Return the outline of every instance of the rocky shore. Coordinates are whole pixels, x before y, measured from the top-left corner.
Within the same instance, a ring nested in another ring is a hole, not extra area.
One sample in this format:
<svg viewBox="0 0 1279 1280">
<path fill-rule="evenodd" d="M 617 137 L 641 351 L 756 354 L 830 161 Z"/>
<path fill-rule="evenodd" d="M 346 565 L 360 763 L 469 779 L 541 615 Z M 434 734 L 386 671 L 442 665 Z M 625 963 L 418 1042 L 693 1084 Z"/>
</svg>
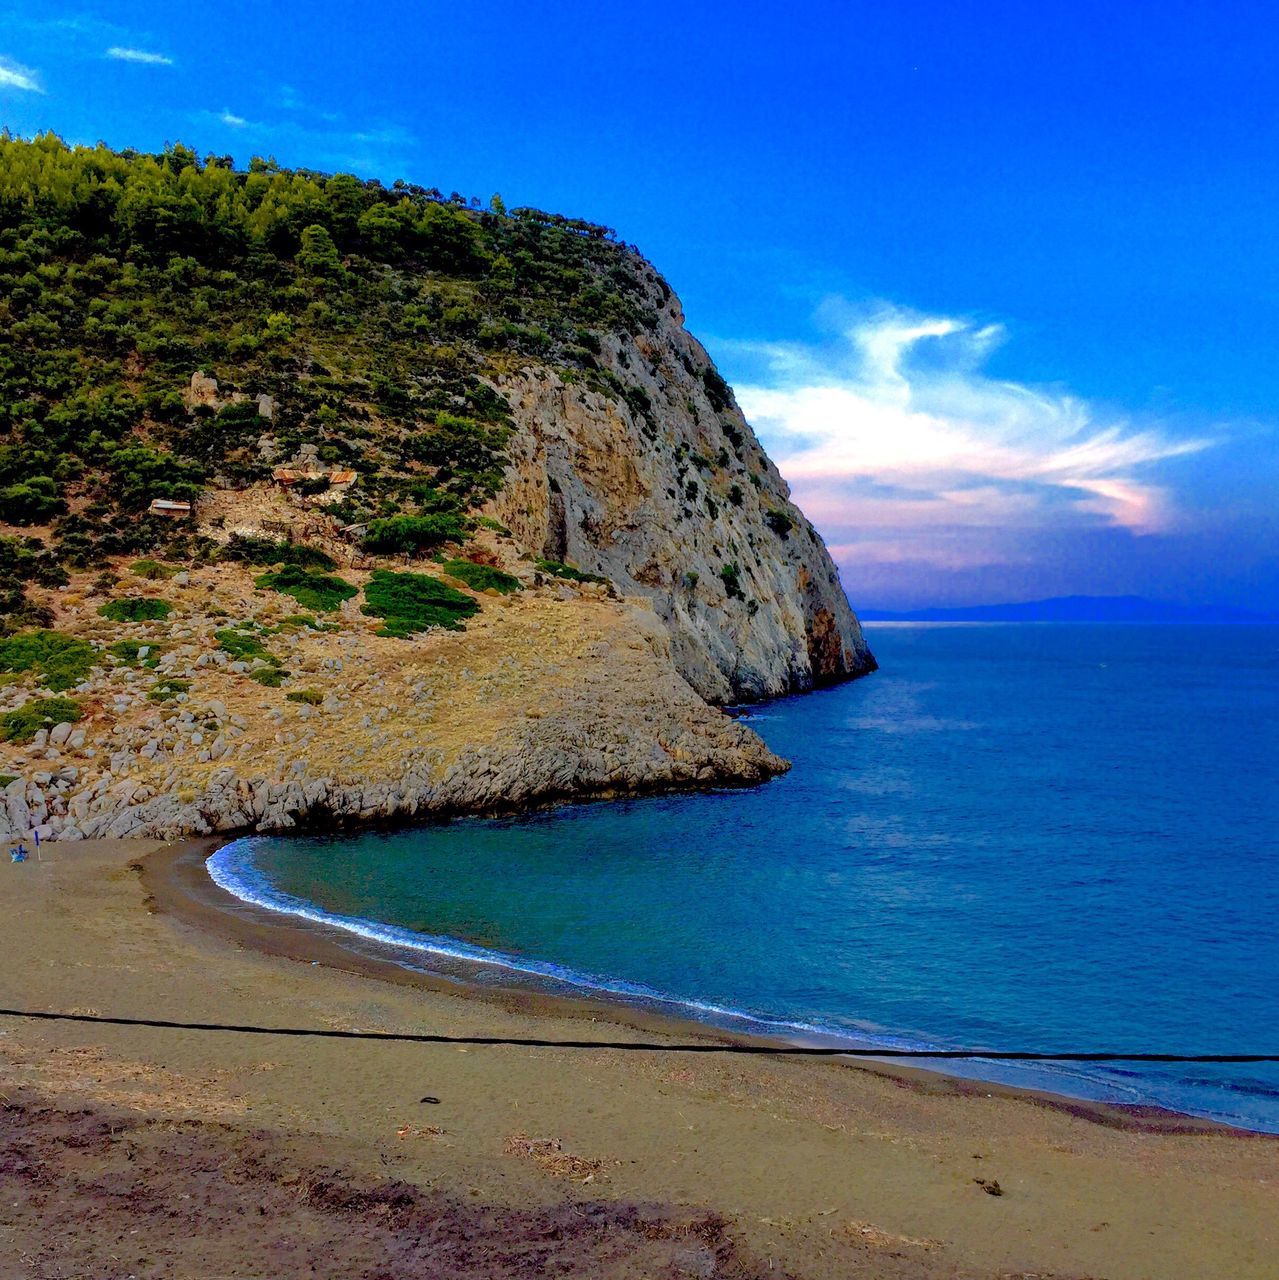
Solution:
<svg viewBox="0 0 1279 1280">
<path fill-rule="evenodd" d="M 273 831 L 505 810 L 562 799 L 631 794 L 686 786 L 743 785 L 762 781 L 787 768 L 748 728 L 705 703 L 672 664 L 668 634 L 644 599 L 614 599 L 598 584 L 535 586 L 512 596 L 478 596 L 482 609 L 463 632 L 434 631 L 411 642 L 376 635 L 376 624 L 347 601 L 333 630 L 290 624 L 291 599 L 254 589 L 248 569 L 223 564 L 192 571 L 163 586 L 174 611 L 163 621 L 108 625 L 74 592 L 64 599 L 58 626 L 98 647 L 101 663 L 70 693 L 85 709 L 84 718 L 43 729 L 27 745 L 0 745 L 0 772 L 10 775 L 0 808 L 0 834 L 64 840 L 127 836 L 165 837 L 245 830 Z M 233 658 L 215 638 L 229 612 L 249 618 L 291 676 L 287 688 L 263 686 L 252 678 L 267 662 Z M 0 691 L 0 710 L 24 704 L 31 692 L 16 685 Z M 110 651 L 125 635 L 143 665 L 123 661 Z"/>
</svg>

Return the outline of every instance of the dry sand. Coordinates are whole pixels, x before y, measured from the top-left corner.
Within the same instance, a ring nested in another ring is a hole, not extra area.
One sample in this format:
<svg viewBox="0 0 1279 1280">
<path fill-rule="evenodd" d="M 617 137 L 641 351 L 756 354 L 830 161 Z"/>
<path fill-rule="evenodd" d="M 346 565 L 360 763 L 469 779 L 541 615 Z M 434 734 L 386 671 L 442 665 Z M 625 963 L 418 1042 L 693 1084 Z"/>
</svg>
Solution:
<svg viewBox="0 0 1279 1280">
<path fill-rule="evenodd" d="M 532 1276 L 1075 1277 L 1270 1280 L 1279 1272 L 1279 1141 L 1160 1116 L 1062 1104 L 931 1075 L 799 1060 L 368 1043 L 36 1022 L 0 1019 L 0 1274 L 32 1276 Z M 271 926 L 227 911 L 182 857 L 156 843 L 92 842 L 46 846 L 42 863 L 0 864 L 0 900 L 5 942 L 0 998 L 3 1006 L 194 1020 L 490 1035 L 583 1037 L 650 1039 L 670 1031 L 628 1024 L 606 1010 L 515 997 L 498 1001 L 376 970 L 315 932 Z"/>
</svg>

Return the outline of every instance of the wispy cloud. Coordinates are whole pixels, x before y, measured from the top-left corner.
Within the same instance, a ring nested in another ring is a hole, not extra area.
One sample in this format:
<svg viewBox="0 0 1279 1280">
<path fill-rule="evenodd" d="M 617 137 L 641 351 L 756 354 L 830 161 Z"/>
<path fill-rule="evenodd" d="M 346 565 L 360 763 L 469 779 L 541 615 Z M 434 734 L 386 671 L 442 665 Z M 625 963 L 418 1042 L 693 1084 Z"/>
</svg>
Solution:
<svg viewBox="0 0 1279 1280">
<path fill-rule="evenodd" d="M 1008 337 L 1001 326 L 955 317 L 926 315 L 887 305 L 858 313 L 838 303 L 840 339 L 830 346 L 728 344 L 756 365 L 756 375 L 738 387 L 738 399 L 791 483 L 801 506 L 848 558 L 958 566 L 1022 561 L 1027 535 L 1109 527 L 1135 536 L 1167 531 L 1177 522 L 1177 506 L 1166 477 L 1156 474 L 1161 463 L 1209 448 L 1209 438 L 1181 438 L 1160 423 L 1143 423 L 1060 389 L 995 379 L 982 370 L 991 355 Z"/>
<path fill-rule="evenodd" d="M 173 66 L 173 59 L 161 53 L 126 46 L 114 45 L 106 50 L 105 56 L 110 59 L 133 63 L 160 66 Z"/>
<path fill-rule="evenodd" d="M 218 114 L 217 119 L 225 125 L 236 128 L 243 128 L 249 126 L 249 121 L 245 118 L 232 113 L 229 109 L 225 108 Z"/>
<path fill-rule="evenodd" d="M 12 89 L 24 92 L 44 93 L 38 72 L 0 54 L 0 89 Z"/>
</svg>

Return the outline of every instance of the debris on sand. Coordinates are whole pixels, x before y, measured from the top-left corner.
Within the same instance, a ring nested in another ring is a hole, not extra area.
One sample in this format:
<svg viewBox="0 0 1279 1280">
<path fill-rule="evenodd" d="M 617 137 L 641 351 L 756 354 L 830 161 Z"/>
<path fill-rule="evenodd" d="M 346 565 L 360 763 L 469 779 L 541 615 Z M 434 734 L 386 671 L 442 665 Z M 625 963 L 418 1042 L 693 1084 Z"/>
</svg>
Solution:
<svg viewBox="0 0 1279 1280">
<path fill-rule="evenodd" d="M 531 1160 L 539 1169 L 551 1176 L 569 1178 L 584 1182 L 604 1181 L 604 1162 L 579 1156 L 563 1150 L 561 1140 L 554 1138 L 531 1138 L 524 1134 L 514 1134 L 507 1138 L 503 1147 L 503 1154 Z"/>
</svg>

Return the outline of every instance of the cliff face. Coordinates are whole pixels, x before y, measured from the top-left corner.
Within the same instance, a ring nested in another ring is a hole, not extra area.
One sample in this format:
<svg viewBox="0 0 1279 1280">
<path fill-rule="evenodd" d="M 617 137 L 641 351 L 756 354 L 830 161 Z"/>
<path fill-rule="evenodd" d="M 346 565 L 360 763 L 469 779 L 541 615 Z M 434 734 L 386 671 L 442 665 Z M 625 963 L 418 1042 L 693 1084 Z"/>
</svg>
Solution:
<svg viewBox="0 0 1279 1280">
<path fill-rule="evenodd" d="M 655 329 L 638 339 L 610 337 L 601 344 L 600 365 L 628 387 L 626 399 L 607 395 L 549 370 L 523 370 L 494 381 L 511 404 L 520 429 L 507 451 L 511 466 L 492 511 L 524 547 L 547 560 L 564 561 L 609 578 L 623 594 L 646 596 L 669 630 L 677 668 L 702 696 L 715 703 L 771 697 L 853 677 L 874 670 L 875 663 L 822 540 L 790 498 L 789 487 L 764 452 L 700 344 L 685 330 L 678 299 L 668 294 Z"/>
</svg>

